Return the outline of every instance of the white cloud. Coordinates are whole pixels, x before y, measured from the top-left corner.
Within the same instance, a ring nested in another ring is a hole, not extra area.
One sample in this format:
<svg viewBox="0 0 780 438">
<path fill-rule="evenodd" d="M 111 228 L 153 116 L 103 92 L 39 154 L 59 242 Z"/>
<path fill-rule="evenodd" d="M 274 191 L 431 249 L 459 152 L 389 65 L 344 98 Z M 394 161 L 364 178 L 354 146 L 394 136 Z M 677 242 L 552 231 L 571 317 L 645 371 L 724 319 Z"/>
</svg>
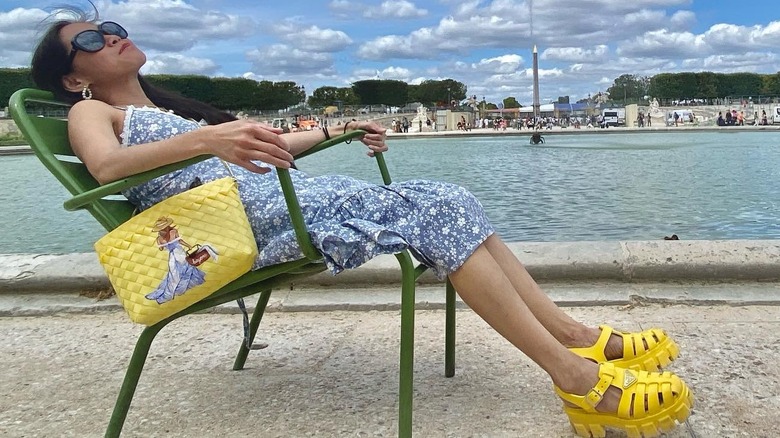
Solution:
<svg viewBox="0 0 780 438">
<path fill-rule="evenodd" d="M 139 0 L 118 3 L 101 3 L 101 17 L 119 22 L 128 30 L 131 39 L 145 49 L 180 52 L 194 47 L 198 41 L 242 37 L 255 33 L 256 23 L 247 17 L 214 11 L 203 11 L 181 0 Z"/>
<path fill-rule="evenodd" d="M 345 32 L 331 29 L 322 29 L 315 25 L 302 29 L 298 23 L 292 22 L 287 22 L 278 26 L 276 31 L 281 34 L 282 39 L 291 44 L 299 44 L 304 41 L 304 48 L 312 51 L 335 52 L 343 50 L 353 42 Z"/>
<path fill-rule="evenodd" d="M 521 55 L 509 54 L 492 58 L 482 59 L 477 63 L 471 64 L 471 69 L 487 73 L 500 74 L 510 74 L 518 71 L 522 66 L 524 61 Z"/>
<path fill-rule="evenodd" d="M 412 80 L 411 76 L 412 72 L 408 68 L 390 66 L 381 70 L 373 69 L 357 69 L 352 72 L 349 82 L 372 79 L 399 80 L 410 83 Z"/>
<path fill-rule="evenodd" d="M 541 60 L 587 63 L 599 63 L 607 60 L 609 53 L 609 48 L 605 45 L 598 45 L 591 49 L 587 49 L 580 47 L 569 47 L 549 48 L 544 50 L 540 57 Z"/>
<path fill-rule="evenodd" d="M 157 74 L 161 73 L 172 74 L 189 74 L 212 75 L 218 71 L 219 67 L 213 60 L 204 58 L 189 57 L 179 54 L 166 54 L 162 55 L 157 55 L 149 58 L 141 71 L 145 74 Z"/>
<path fill-rule="evenodd" d="M 0 11 L 0 57 L 3 66 L 12 67 L 21 67 L 30 65 L 31 53 L 37 41 L 40 37 L 39 33 L 42 29 L 38 24 L 50 14 L 40 9 L 28 9 L 16 8 L 7 12 Z"/>
<path fill-rule="evenodd" d="M 377 19 L 386 19 L 390 18 L 401 19 L 421 17 L 425 16 L 428 12 L 427 10 L 418 8 L 415 4 L 406 0 L 387 0 L 382 2 L 379 6 L 373 7 L 366 7 L 363 12 L 363 16 L 366 18 Z"/>
<path fill-rule="evenodd" d="M 282 44 L 276 44 L 251 50 L 246 53 L 246 57 L 252 64 L 251 71 L 257 74 L 276 77 L 299 77 L 304 75 L 313 74 L 331 75 L 334 71 L 332 57 L 327 54 L 304 51 L 296 47 Z"/>
<path fill-rule="evenodd" d="M 696 23 L 696 18 L 695 13 L 689 11 L 681 10 L 683 11 L 678 11 L 673 14 L 670 20 L 670 24 L 673 29 L 681 30 L 689 28 Z"/>
<path fill-rule="evenodd" d="M 750 72 L 755 71 L 759 68 L 768 65 L 780 66 L 780 56 L 774 53 L 758 52 L 743 52 L 745 53 L 723 54 L 709 56 L 703 59 L 694 59 L 684 60 L 681 65 L 684 70 L 691 71 L 708 71 L 731 72 Z"/>
</svg>

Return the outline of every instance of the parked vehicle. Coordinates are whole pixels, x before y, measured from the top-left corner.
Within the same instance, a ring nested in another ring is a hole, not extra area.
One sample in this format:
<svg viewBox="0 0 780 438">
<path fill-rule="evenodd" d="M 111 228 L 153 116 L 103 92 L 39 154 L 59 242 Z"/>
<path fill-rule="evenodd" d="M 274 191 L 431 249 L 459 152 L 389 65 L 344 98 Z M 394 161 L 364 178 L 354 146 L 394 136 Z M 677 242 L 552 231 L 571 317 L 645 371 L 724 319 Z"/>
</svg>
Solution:
<svg viewBox="0 0 780 438">
<path fill-rule="evenodd" d="M 287 127 L 287 129 L 289 124 L 286 118 L 274 118 L 271 124 L 273 128 L 281 128 L 283 129 Z"/>
<path fill-rule="evenodd" d="M 625 126 L 625 108 L 608 108 L 603 110 L 602 115 L 602 123 L 603 127 L 616 126 Z"/>
<path fill-rule="evenodd" d="M 772 124 L 776 124 L 780 123 L 780 106 L 775 106 L 772 113 Z"/>
</svg>

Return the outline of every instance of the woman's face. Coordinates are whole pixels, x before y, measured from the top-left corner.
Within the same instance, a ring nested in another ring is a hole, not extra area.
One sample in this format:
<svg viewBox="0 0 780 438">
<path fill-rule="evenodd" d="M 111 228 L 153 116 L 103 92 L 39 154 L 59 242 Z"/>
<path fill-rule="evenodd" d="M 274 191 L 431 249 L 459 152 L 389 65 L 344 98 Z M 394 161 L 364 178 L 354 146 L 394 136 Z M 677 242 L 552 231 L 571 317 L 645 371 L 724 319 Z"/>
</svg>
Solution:
<svg viewBox="0 0 780 438">
<path fill-rule="evenodd" d="M 105 42 L 105 46 L 97 52 L 88 52 L 78 49 L 72 63 L 72 73 L 84 76 L 93 83 L 98 83 L 108 80 L 115 79 L 119 76 L 131 75 L 136 76 L 140 68 L 146 61 L 146 55 L 127 38 L 123 39 L 115 35 L 103 35 Z M 60 38 L 69 55 L 73 49 L 71 42 L 76 35 L 85 30 L 97 30 L 97 25 L 90 23 L 71 23 L 62 28 L 60 32 Z"/>
</svg>

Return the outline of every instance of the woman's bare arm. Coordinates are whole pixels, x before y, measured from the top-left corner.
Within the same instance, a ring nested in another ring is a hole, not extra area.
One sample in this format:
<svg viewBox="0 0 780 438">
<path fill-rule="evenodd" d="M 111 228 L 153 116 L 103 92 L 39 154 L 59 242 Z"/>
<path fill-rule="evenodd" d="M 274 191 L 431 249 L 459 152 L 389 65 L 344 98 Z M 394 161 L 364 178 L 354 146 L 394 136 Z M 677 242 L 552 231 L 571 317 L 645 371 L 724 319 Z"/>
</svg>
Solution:
<svg viewBox="0 0 780 438">
<path fill-rule="evenodd" d="M 251 160 L 259 160 L 278 167 L 289 168 L 292 158 L 287 143 L 271 128 L 260 123 L 243 120 L 205 127 L 160 141 L 128 147 L 122 147 L 114 132 L 112 116 L 117 109 L 98 101 L 82 101 L 72 107 L 68 117 L 70 141 L 74 151 L 95 178 L 102 184 L 204 154 L 210 154 L 259 173 L 266 173 L 268 169 L 255 165 Z"/>
<path fill-rule="evenodd" d="M 328 126 L 328 130 L 331 137 L 343 134 L 346 127 L 349 131 L 360 129 L 369 132 L 360 139 L 365 145 L 369 147 L 369 155 L 373 155 L 374 152 L 382 152 L 388 150 L 385 141 L 385 129 L 375 122 L 365 121 L 351 121 L 341 125 L 334 125 Z M 305 131 L 282 134 L 281 136 L 290 147 L 290 153 L 294 156 L 299 154 L 307 150 L 317 144 L 325 140 L 324 134 L 323 130 L 319 130 Z"/>
</svg>

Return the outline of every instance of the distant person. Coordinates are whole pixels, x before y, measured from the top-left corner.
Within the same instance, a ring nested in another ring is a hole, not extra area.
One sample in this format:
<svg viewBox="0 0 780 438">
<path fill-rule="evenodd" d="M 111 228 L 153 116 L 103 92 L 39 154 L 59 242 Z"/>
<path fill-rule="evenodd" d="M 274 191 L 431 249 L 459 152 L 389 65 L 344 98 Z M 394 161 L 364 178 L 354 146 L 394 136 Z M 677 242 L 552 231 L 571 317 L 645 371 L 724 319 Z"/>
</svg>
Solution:
<svg viewBox="0 0 780 438">
<path fill-rule="evenodd" d="M 717 123 L 717 126 L 726 126 L 726 122 L 723 117 L 722 112 L 719 112 L 718 115 L 716 123 Z"/>
<path fill-rule="evenodd" d="M 673 115 L 673 118 L 675 127 L 679 126 L 678 125 L 679 119 L 680 119 L 680 115 L 675 111 Z"/>
<path fill-rule="evenodd" d="M 536 145 L 541 143 L 545 143 L 544 137 L 540 134 L 540 133 L 537 132 L 533 133 L 529 141 L 532 144 Z"/>
<path fill-rule="evenodd" d="M 733 125 L 732 120 L 732 116 L 730 111 L 726 111 L 725 120 L 725 126 L 729 126 Z"/>
<path fill-rule="evenodd" d="M 768 125 L 768 120 L 767 115 L 765 110 L 762 110 L 761 123 L 761 125 Z"/>
</svg>

